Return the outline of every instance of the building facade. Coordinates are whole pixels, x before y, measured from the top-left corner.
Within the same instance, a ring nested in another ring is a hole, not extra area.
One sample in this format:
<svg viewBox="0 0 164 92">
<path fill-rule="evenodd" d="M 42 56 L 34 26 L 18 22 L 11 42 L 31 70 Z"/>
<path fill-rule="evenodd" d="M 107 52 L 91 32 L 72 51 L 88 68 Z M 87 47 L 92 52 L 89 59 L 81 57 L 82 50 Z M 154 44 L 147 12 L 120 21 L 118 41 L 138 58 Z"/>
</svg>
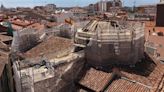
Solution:
<svg viewBox="0 0 164 92">
<path fill-rule="evenodd" d="M 98 3 L 99 5 L 99 11 L 102 12 L 106 12 L 107 10 L 107 1 L 106 0 L 102 0 Z"/>
<path fill-rule="evenodd" d="M 163 12 L 164 8 L 164 2 L 163 4 L 164 1 L 162 0 L 161 1 L 161 3 L 157 4 L 157 9 L 156 22 L 156 26 L 160 27 L 164 27 L 164 16 L 163 18 L 164 14 Z"/>
<path fill-rule="evenodd" d="M 93 10 L 93 5 L 89 5 L 89 10 L 92 10 L 102 12 L 109 12 L 116 9 L 120 9 L 122 7 L 122 3 L 121 0 L 109 0 L 111 1 L 107 0 L 102 0 L 100 1 L 95 4 L 94 3 L 94 8 Z"/>
</svg>

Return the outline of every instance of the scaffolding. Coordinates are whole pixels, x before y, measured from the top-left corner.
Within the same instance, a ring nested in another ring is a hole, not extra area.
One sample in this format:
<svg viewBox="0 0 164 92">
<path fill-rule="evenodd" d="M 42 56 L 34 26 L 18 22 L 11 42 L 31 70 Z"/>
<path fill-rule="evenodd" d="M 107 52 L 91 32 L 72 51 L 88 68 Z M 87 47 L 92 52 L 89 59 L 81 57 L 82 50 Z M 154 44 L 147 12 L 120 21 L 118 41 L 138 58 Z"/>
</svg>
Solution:
<svg viewBox="0 0 164 92">
<path fill-rule="evenodd" d="M 98 65 L 96 66 L 107 65 L 116 64 L 121 65 L 119 64 L 128 65 L 135 65 L 135 63 L 139 61 L 143 58 L 144 48 L 144 24 L 139 22 L 135 23 L 133 22 L 129 22 L 129 23 L 125 21 L 124 22 L 113 20 L 108 21 L 102 20 L 96 20 L 92 21 L 82 29 L 77 31 L 75 35 L 75 45 L 79 47 L 84 47 L 85 52 L 87 60 L 93 65 Z M 126 56 L 123 55 L 127 54 L 126 55 Z"/>
</svg>

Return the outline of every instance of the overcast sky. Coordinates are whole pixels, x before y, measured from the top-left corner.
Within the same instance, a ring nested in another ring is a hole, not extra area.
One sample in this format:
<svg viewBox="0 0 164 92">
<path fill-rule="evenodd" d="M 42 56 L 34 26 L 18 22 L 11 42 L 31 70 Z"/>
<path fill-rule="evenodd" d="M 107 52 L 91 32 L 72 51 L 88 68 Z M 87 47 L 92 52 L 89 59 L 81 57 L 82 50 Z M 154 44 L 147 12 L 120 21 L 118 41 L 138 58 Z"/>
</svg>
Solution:
<svg viewBox="0 0 164 92">
<path fill-rule="evenodd" d="M 0 3 L 4 5 L 6 7 L 13 7 L 22 6 L 26 7 L 28 6 L 32 7 L 38 5 L 44 5 L 48 3 L 53 3 L 57 5 L 58 7 L 63 6 L 69 7 L 70 6 L 85 6 L 91 3 L 94 3 L 101 0 L 0 0 Z M 134 1 L 136 1 L 136 5 L 140 5 L 151 4 L 155 4 L 159 2 L 161 0 L 121 0 L 124 1 L 124 5 L 128 6 L 132 6 L 134 5 Z"/>
</svg>

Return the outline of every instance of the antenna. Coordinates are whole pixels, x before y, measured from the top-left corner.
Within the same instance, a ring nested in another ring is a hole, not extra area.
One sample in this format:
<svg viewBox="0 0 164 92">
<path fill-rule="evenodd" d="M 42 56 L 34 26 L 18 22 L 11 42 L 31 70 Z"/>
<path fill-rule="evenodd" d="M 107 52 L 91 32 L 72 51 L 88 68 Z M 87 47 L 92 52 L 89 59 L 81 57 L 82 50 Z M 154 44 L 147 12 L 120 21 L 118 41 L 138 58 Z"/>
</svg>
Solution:
<svg viewBox="0 0 164 92">
<path fill-rule="evenodd" d="M 126 1 L 122 0 L 122 7 L 124 7 L 125 3 L 125 2 Z"/>
<path fill-rule="evenodd" d="M 136 2 L 136 0 L 134 0 L 133 5 L 133 12 L 135 12 Z"/>
</svg>

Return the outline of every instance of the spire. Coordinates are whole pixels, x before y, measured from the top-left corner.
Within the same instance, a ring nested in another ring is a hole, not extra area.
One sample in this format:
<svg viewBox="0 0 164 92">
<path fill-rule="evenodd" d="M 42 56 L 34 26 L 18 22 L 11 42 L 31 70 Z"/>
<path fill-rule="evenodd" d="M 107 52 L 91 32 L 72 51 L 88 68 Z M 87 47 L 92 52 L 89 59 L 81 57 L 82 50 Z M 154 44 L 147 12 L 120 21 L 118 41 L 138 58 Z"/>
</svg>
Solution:
<svg viewBox="0 0 164 92">
<path fill-rule="evenodd" d="M 133 5 L 133 12 L 135 12 L 136 4 L 136 0 L 134 0 Z"/>
<path fill-rule="evenodd" d="M 4 5 L 1 3 L 0 9 L 1 11 L 5 9 Z"/>
</svg>

